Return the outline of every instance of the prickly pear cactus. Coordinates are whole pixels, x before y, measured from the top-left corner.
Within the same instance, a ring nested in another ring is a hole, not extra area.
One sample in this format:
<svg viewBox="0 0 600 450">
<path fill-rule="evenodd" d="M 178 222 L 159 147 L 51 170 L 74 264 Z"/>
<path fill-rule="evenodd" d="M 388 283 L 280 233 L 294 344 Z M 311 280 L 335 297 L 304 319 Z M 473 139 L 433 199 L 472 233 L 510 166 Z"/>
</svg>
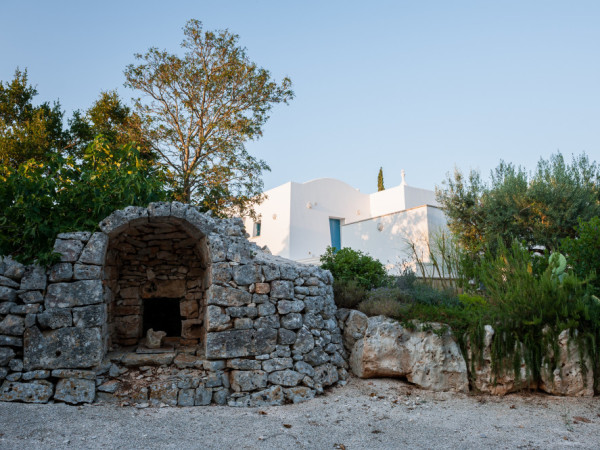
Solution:
<svg viewBox="0 0 600 450">
<path fill-rule="evenodd" d="M 562 282 L 566 274 L 567 262 L 565 256 L 560 253 L 556 252 L 551 254 L 549 258 L 549 264 L 552 269 L 552 277 L 558 279 L 559 282 Z"/>
</svg>

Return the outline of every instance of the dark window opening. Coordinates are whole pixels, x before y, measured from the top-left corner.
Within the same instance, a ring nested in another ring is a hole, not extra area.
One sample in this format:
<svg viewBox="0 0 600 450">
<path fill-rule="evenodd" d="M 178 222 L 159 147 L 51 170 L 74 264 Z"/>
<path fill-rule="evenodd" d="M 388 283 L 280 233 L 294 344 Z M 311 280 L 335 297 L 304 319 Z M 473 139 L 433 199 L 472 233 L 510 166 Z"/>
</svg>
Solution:
<svg viewBox="0 0 600 450">
<path fill-rule="evenodd" d="M 143 316 L 143 335 L 145 336 L 148 330 L 152 328 L 155 331 L 162 331 L 166 332 L 168 337 L 177 337 L 181 336 L 181 330 L 180 299 L 164 298 L 157 298 L 153 299 L 145 299 L 143 305 L 144 309 Z"/>
</svg>

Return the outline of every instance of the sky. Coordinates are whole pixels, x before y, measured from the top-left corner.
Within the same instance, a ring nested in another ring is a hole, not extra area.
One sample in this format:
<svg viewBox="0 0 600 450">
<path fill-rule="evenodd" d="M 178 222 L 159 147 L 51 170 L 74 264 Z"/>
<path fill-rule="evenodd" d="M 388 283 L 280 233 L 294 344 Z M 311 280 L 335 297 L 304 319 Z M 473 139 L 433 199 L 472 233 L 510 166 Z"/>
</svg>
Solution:
<svg viewBox="0 0 600 450">
<path fill-rule="evenodd" d="M 68 118 L 74 110 L 89 108 L 102 91 L 116 89 L 128 102 L 136 93 L 123 87 L 125 66 L 135 62 L 134 55 L 155 47 L 181 53 L 182 29 L 188 19 L 202 20 L 205 30 L 227 29 L 238 35 L 251 60 L 270 71 L 275 80 L 290 76 L 296 98 L 288 105 L 276 105 L 264 129 L 263 137 L 246 145 L 249 153 L 267 162 L 272 169 L 263 176 L 266 190 L 289 181 L 303 182 L 322 177 L 338 178 L 367 193 L 377 191 L 377 173 L 382 166 L 387 188 L 401 183 L 401 169 L 405 169 L 407 184 L 431 190 L 457 168 L 462 171 L 479 170 L 485 176 L 503 160 L 534 170 L 537 161 L 559 151 L 568 156 L 584 153 L 600 162 L 600 3 L 596 1 L 426 1 L 235 1 L 84 1 L 6 0 L 0 9 L 0 81 L 10 81 L 17 67 L 28 69 L 29 81 L 38 88 L 38 102 L 59 100 Z"/>
</svg>

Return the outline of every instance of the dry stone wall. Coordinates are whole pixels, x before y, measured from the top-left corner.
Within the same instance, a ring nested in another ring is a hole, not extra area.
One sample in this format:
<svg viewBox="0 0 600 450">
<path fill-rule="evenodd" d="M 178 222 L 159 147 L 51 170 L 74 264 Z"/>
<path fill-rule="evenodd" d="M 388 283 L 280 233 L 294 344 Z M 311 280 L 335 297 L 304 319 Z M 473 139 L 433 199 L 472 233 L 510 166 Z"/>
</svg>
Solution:
<svg viewBox="0 0 600 450">
<path fill-rule="evenodd" d="M 348 368 L 332 292 L 330 272 L 272 256 L 248 241 L 241 219 L 217 220 L 191 206 L 175 203 L 154 203 L 146 208 L 130 207 L 117 211 L 100 223 L 100 232 L 63 233 L 57 237 L 55 248 L 62 260 L 47 270 L 36 266 L 26 267 L 6 257 L 0 263 L 0 400 L 34 402 L 61 401 L 72 403 L 92 402 L 96 399 L 142 404 L 203 405 L 213 403 L 237 406 L 256 406 L 308 400 L 331 384 L 344 383 Z M 165 338 L 166 346 L 155 351 L 143 351 L 147 299 L 167 302 L 170 298 L 179 302 L 180 335 Z"/>
</svg>

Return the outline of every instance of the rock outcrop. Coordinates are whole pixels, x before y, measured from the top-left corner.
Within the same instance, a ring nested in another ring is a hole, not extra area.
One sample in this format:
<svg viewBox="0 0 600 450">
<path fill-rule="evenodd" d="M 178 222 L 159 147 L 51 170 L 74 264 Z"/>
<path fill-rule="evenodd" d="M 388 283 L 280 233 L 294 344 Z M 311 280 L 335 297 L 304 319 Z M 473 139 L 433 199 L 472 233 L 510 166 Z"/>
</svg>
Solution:
<svg viewBox="0 0 600 450">
<path fill-rule="evenodd" d="M 396 321 L 382 316 L 368 318 L 357 311 L 352 311 L 345 322 L 344 333 L 346 345 L 351 345 L 350 366 L 353 373 L 360 378 L 385 377 L 402 377 L 423 388 L 438 391 L 450 391 L 467 392 L 469 387 L 466 364 L 460 350 L 449 329 L 443 325 L 434 323 L 415 325 L 415 329 L 408 329 Z"/>
<path fill-rule="evenodd" d="M 569 330 L 563 330 L 558 337 L 558 355 L 555 355 L 553 349 L 549 347 L 547 357 L 542 360 L 540 389 L 546 392 L 554 395 L 571 396 L 583 396 L 590 397 L 594 395 L 594 387 L 593 364 L 589 356 L 582 356 L 577 345 L 576 340 L 572 338 Z"/>
</svg>

